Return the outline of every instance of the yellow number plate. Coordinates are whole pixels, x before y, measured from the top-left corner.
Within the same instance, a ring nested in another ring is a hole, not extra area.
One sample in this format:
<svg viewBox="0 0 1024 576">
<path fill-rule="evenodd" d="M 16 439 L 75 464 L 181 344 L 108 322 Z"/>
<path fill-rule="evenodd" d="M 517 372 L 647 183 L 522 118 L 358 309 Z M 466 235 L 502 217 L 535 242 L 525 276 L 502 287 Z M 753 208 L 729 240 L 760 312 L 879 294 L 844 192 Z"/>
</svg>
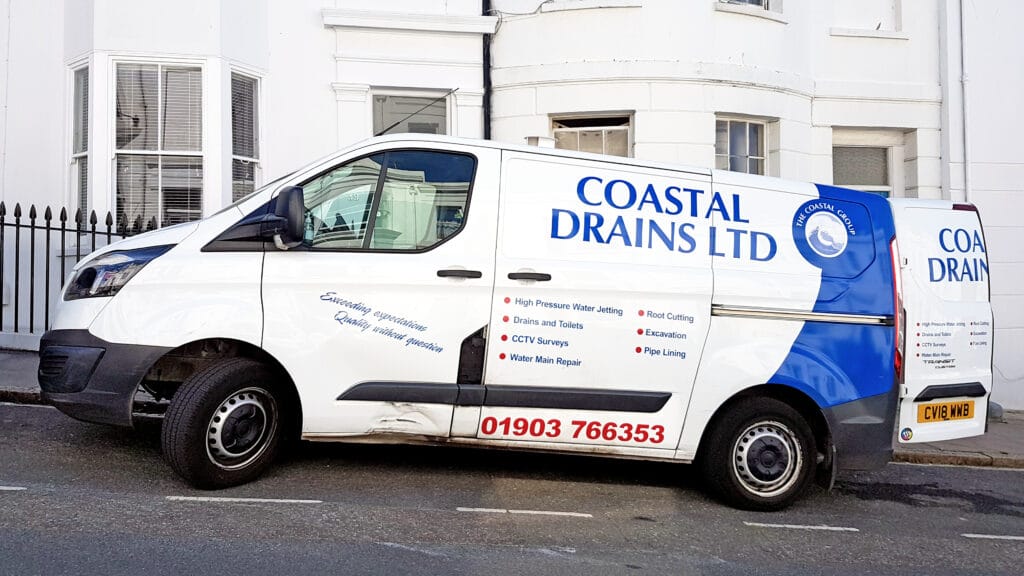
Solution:
<svg viewBox="0 0 1024 576">
<path fill-rule="evenodd" d="M 919 405 L 917 409 L 917 423 L 923 423 L 970 419 L 974 417 L 975 413 L 975 408 L 973 399 L 966 401 L 959 401 L 927 404 Z"/>
</svg>

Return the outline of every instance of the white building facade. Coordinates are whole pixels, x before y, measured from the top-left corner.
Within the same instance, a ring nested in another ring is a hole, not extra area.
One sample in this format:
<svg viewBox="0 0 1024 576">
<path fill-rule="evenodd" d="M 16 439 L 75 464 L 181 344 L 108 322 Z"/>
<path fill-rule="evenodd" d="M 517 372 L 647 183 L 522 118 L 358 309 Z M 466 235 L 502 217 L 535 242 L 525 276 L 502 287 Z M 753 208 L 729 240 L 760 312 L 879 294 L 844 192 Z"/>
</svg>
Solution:
<svg viewBox="0 0 1024 576">
<path fill-rule="evenodd" d="M 943 198 L 976 203 L 986 226 L 996 324 L 995 399 L 1010 408 L 1024 409 L 1024 355 L 1016 353 L 1024 339 L 1024 231 L 1014 210 L 1024 196 L 1024 147 L 1015 138 L 1024 131 L 1024 75 L 1004 63 L 1024 47 L 1014 24 L 1024 18 L 1024 4 L 1010 0 L 684 0 L 179 0 L 0 0 L 0 194 L 10 222 L 14 204 L 61 207 L 113 214 L 129 231 L 193 219 L 213 212 L 262 183 L 339 148 L 380 132 L 428 132 L 520 142 L 530 139 L 570 148 L 849 186 L 897 197 Z M 14 336 L 4 318 L 0 346 L 32 347 L 39 335 Z M 5 279 L 3 308 L 12 310 L 10 274 Z"/>
</svg>

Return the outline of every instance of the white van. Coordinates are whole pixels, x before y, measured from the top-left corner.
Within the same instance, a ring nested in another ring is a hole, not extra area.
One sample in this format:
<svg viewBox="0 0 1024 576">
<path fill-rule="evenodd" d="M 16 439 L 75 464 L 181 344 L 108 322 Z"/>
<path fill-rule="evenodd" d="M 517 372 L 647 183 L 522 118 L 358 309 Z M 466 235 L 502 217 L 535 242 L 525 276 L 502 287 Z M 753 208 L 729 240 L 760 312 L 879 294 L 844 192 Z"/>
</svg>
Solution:
<svg viewBox="0 0 1024 576">
<path fill-rule="evenodd" d="M 141 398 L 152 396 L 166 407 L 161 443 L 172 468 L 197 487 L 216 488 L 244 483 L 261 474 L 290 435 L 317 441 L 443 443 L 698 463 L 713 492 L 735 506 L 766 510 L 787 506 L 816 477 L 827 485 L 839 470 L 878 467 L 891 457 L 894 429 L 903 443 L 982 435 L 991 385 L 992 323 L 984 236 L 974 207 L 939 201 L 888 201 L 880 196 L 822 185 L 484 141 L 403 135 L 366 141 L 280 179 L 202 221 L 165 228 L 104 247 L 76 266 L 50 333 L 41 340 L 39 380 L 45 397 L 64 412 L 81 420 L 129 426 Z"/>
</svg>

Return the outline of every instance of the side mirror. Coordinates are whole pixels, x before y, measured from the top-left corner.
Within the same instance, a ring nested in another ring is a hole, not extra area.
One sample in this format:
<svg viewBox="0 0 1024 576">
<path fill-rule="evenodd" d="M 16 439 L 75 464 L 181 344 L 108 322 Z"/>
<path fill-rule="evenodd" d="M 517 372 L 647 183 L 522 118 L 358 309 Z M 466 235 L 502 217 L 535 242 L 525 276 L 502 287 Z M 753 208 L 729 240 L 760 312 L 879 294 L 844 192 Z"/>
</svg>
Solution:
<svg viewBox="0 0 1024 576">
<path fill-rule="evenodd" d="M 283 251 L 301 244 L 304 234 L 305 210 L 302 186 L 290 186 L 281 190 L 276 200 L 274 213 L 276 226 L 272 232 L 275 245 Z"/>
</svg>

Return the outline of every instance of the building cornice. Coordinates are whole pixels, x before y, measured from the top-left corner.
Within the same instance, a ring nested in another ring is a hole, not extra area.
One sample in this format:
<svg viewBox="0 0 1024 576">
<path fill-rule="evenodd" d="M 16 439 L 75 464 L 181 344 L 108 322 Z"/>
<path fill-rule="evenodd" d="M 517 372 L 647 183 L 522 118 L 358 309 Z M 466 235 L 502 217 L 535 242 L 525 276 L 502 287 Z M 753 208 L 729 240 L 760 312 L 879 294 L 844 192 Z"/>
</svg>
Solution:
<svg viewBox="0 0 1024 576">
<path fill-rule="evenodd" d="M 398 30 L 462 34 L 494 34 L 498 24 L 498 16 L 465 16 L 397 13 L 393 12 L 332 9 L 325 9 L 322 14 L 325 28 L 355 28 L 385 30 Z"/>
</svg>

